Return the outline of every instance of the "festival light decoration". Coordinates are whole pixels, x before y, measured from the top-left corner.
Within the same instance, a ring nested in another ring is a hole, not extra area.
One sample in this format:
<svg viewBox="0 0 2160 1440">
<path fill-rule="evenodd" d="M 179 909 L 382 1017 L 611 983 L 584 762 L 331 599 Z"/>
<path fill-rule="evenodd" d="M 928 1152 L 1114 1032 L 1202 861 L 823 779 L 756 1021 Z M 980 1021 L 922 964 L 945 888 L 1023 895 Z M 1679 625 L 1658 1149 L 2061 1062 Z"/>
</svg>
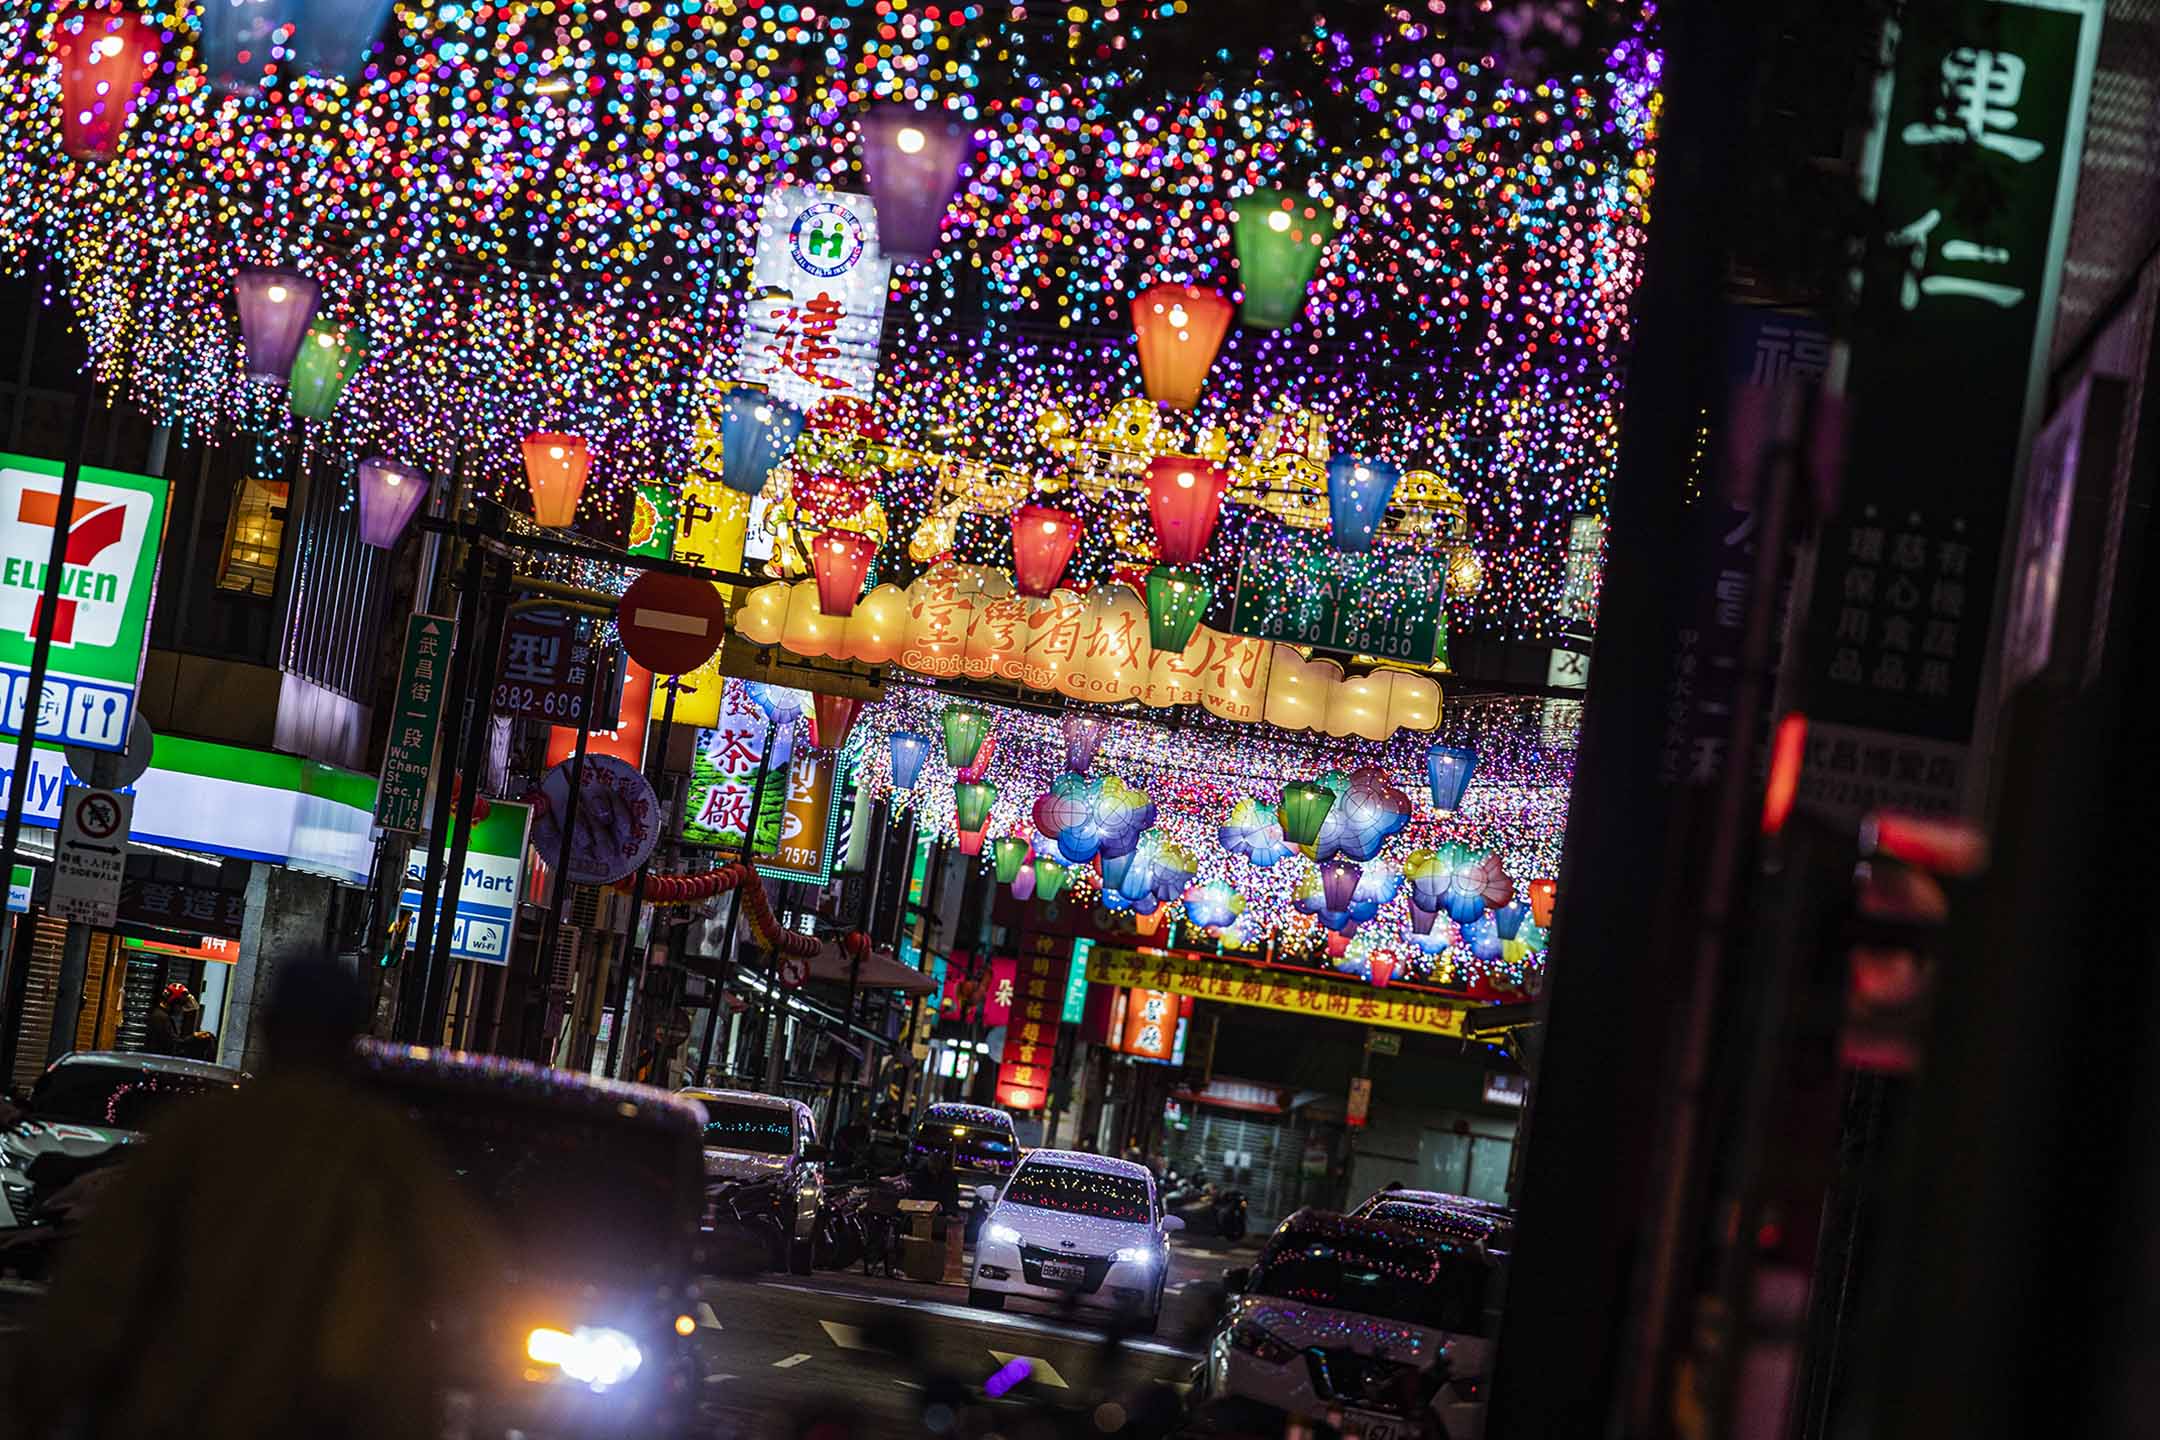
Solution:
<svg viewBox="0 0 2160 1440">
<path fill-rule="evenodd" d="M 1264 188 L 1236 201 L 1232 207 L 1238 274 L 1244 293 L 1239 316 L 1245 325 L 1272 330 L 1296 323 L 1305 308 L 1306 294 L 1328 240 L 1332 237 L 1339 213 L 1331 203 Z"/>
<path fill-rule="evenodd" d="M 1175 410 L 1192 410 L 1231 321 L 1233 306 L 1220 292 L 1191 285 L 1157 284 L 1135 297 L 1130 308 L 1148 398 Z"/>
<path fill-rule="evenodd" d="M 1293 845 L 1310 846 L 1317 840 L 1324 821 L 1336 803 L 1336 793 L 1325 786 L 1305 781 L 1293 781 L 1284 785 L 1278 810 L 1281 828 L 1286 839 Z"/>
<path fill-rule="evenodd" d="M 160 32 L 130 12 L 88 4 L 65 14 L 54 39 L 61 70 L 61 145 L 67 156 L 84 160 L 102 160 L 112 157 L 144 85 L 157 70 L 162 50 Z"/>
<path fill-rule="evenodd" d="M 426 500 L 429 488 L 426 476 L 419 471 L 379 457 L 370 457 L 359 462 L 356 479 L 360 539 L 372 547 L 387 550 L 394 548 L 417 511 Z"/>
<path fill-rule="evenodd" d="M 245 346 L 247 374 L 284 383 L 290 378 L 298 350 L 320 302 L 321 284 L 313 278 L 288 269 L 249 267 L 240 269 L 234 277 L 234 295 Z"/>
<path fill-rule="evenodd" d="M 993 854 L 996 879 L 1000 884 L 1011 884 L 1018 875 L 1022 865 L 1029 857 L 1029 847 L 1026 841 L 1016 837 L 999 837 L 993 844 Z"/>
<path fill-rule="evenodd" d="M 1190 643 L 1209 602 L 1210 590 L 1198 574 L 1157 565 L 1149 571 L 1145 582 L 1150 646 L 1156 651 L 1176 654 L 1184 652 Z"/>
<path fill-rule="evenodd" d="M 916 784 L 931 744 L 930 737 L 919 733 L 896 732 L 890 736 L 889 746 L 891 782 L 897 790 L 912 790 Z"/>
<path fill-rule="evenodd" d="M 1478 759 L 1474 751 L 1462 747 L 1434 744 L 1426 751 L 1426 765 L 1432 809 L 1440 816 L 1453 815 L 1460 807 Z"/>
<path fill-rule="evenodd" d="M 1033 863 L 1036 894 L 1046 902 L 1055 901 L 1067 886 L 1069 879 L 1067 867 L 1054 860 L 1038 857 Z"/>
<path fill-rule="evenodd" d="M 1227 820 L 1218 830 L 1218 842 L 1226 853 L 1237 855 L 1262 868 L 1271 867 L 1291 852 L 1275 808 L 1242 795 L 1236 801 Z"/>
<path fill-rule="evenodd" d="M 804 428 L 805 418 L 800 408 L 755 386 L 739 385 L 727 392 L 720 429 L 722 480 L 731 489 L 751 497 L 762 493 L 775 467 L 789 454 Z"/>
<path fill-rule="evenodd" d="M 973 763 L 992 731 L 993 721 L 989 711 L 978 705 L 955 703 L 945 707 L 941 719 L 947 762 L 958 769 Z"/>
<path fill-rule="evenodd" d="M 345 386 L 354 357 L 355 341 L 333 324 L 319 318 L 309 328 L 290 370 L 289 404 L 294 414 L 318 421 L 329 419 Z"/>
<path fill-rule="evenodd" d="M 886 256 L 900 262 L 927 260 L 937 248 L 941 225 L 959 182 L 959 171 L 970 143 L 967 130 L 947 117 L 912 106 L 888 103 L 875 106 L 863 120 L 863 161 L 878 219 L 879 243 Z"/>
<path fill-rule="evenodd" d="M 1166 454 L 1152 459 L 1146 468 L 1148 503 L 1156 538 L 1156 556 L 1163 565 L 1188 568 L 1200 562 L 1217 527 L 1228 477 L 1221 467 L 1196 457 Z"/>
<path fill-rule="evenodd" d="M 1375 533 L 1400 476 L 1400 469 L 1383 461 L 1345 454 L 1332 458 L 1327 464 L 1327 478 L 1331 541 L 1337 549 L 1350 553 L 1362 553 L 1371 549 Z"/>
<path fill-rule="evenodd" d="M 819 535 L 812 544 L 812 563 L 816 581 L 819 609 L 827 617 L 844 618 L 854 612 L 870 568 L 879 546 L 867 536 L 844 530 L 828 530 Z"/>
<path fill-rule="evenodd" d="M 524 438 L 522 450 L 535 523 L 547 528 L 563 528 L 572 524 L 589 475 L 591 456 L 587 442 L 580 436 L 543 431 Z"/>
<path fill-rule="evenodd" d="M 1110 723 L 1103 717 L 1068 711 L 1060 718 L 1066 769 L 1077 774 L 1085 774 L 1091 766 Z"/>
<path fill-rule="evenodd" d="M 1059 585 L 1078 541 L 1081 527 L 1078 517 L 1066 511 L 1030 505 L 1014 511 L 1011 520 L 1014 588 L 1023 596 L 1048 597 Z"/>
<path fill-rule="evenodd" d="M 359 70 L 368 50 L 382 34 L 393 0 L 299 0 L 301 8 L 295 31 L 287 47 L 298 67 L 317 75 L 334 78 L 348 77 Z"/>
<path fill-rule="evenodd" d="M 835 751 L 845 746 L 863 702 L 853 698 L 816 692 L 812 698 L 811 743 L 814 748 Z"/>
</svg>

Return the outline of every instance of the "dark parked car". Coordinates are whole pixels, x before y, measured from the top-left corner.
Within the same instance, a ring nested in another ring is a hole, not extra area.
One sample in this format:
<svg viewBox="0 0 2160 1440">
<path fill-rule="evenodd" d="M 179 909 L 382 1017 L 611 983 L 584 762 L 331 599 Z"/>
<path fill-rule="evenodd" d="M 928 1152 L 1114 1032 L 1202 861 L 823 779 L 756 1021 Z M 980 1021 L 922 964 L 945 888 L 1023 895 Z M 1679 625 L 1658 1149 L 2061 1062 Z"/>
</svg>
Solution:
<svg viewBox="0 0 2160 1440">
<path fill-rule="evenodd" d="M 702 1139 L 706 1202 L 702 1224 L 707 1240 L 705 1258 L 710 1268 L 728 1269 L 729 1247 L 747 1238 L 758 1257 L 798 1275 L 810 1273 L 823 1202 L 823 1164 L 827 1153 L 818 1140 L 811 1110 L 801 1101 L 755 1092 L 691 1088 L 677 1093 L 702 1105 L 707 1116 Z"/>
<path fill-rule="evenodd" d="M 360 1053 L 369 1082 L 423 1127 L 514 1256 L 530 1257 L 495 1294 L 474 1296 L 470 1311 L 428 1319 L 457 1358 L 473 1436 L 676 1435 L 693 1420 L 698 1375 L 690 1343 L 702 1184 L 699 1143 L 706 1115 L 698 1105 L 654 1088 L 601 1080 L 515 1061 L 364 1043 Z"/>
</svg>

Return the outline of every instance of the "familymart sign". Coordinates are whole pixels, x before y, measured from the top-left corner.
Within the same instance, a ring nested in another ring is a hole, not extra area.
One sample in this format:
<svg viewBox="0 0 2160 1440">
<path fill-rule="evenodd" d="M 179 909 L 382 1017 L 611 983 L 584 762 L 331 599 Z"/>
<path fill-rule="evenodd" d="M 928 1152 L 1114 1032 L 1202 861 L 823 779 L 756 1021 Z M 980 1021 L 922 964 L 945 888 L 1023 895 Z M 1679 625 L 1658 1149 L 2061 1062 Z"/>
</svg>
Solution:
<svg viewBox="0 0 2160 1440">
<path fill-rule="evenodd" d="M 18 734 L 34 702 L 37 733 L 93 749 L 124 751 L 139 678 L 155 568 L 163 533 L 168 490 L 165 480 L 84 467 L 69 514 L 60 514 L 61 464 L 48 460 L 0 454 L 0 732 Z M 33 702 L 29 678 L 56 527 L 64 532 L 63 558 L 52 619 L 52 642 L 45 684 Z"/>
</svg>

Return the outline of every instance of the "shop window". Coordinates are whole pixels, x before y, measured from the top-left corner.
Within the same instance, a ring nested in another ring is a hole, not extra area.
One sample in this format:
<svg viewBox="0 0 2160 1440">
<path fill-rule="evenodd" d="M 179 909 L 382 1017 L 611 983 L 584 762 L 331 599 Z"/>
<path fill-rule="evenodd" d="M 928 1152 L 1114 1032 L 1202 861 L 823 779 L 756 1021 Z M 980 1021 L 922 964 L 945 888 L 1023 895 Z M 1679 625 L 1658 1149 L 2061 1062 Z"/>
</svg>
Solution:
<svg viewBox="0 0 2160 1440">
<path fill-rule="evenodd" d="M 266 597 L 273 595 L 288 506 L 290 484 L 247 477 L 240 482 L 230 513 L 217 582 L 218 589 Z"/>
</svg>

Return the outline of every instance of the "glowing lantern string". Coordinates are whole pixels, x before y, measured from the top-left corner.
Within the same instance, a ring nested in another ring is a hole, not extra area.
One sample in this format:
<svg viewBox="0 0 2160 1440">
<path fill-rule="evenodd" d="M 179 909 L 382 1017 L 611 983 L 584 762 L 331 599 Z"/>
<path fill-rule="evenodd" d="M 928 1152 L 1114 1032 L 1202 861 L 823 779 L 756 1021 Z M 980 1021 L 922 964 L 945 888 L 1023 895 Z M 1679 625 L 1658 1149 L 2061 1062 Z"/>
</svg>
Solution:
<svg viewBox="0 0 2160 1440">
<path fill-rule="evenodd" d="M 1151 459 L 1147 469 L 1148 504 L 1155 532 L 1157 558 L 1166 566 L 1189 567 L 1198 563 L 1215 532 L 1229 478 L 1221 467 L 1193 456 L 1169 455 Z"/>
<path fill-rule="evenodd" d="M 1232 305 L 1220 292 L 1189 285 L 1157 284 L 1133 299 L 1131 310 L 1147 397 L 1172 409 L 1192 410 L 1232 318 Z"/>
<path fill-rule="evenodd" d="M 355 339 L 342 334 L 338 326 L 318 318 L 307 332 L 291 368 L 289 405 L 295 415 L 319 421 L 329 419 L 344 389 L 356 349 Z"/>
<path fill-rule="evenodd" d="M 968 131 L 948 118 L 907 105 L 886 103 L 874 107 L 863 122 L 863 160 L 877 217 L 879 246 L 889 259 L 904 262 L 928 260 L 937 247 L 942 222 L 959 182 L 959 170 L 969 147 Z"/>
<path fill-rule="evenodd" d="M 360 461 L 356 480 L 360 537 L 367 545 L 384 550 L 394 548 L 429 492 L 425 474 L 376 456 Z"/>
<path fill-rule="evenodd" d="M 861 596 L 870 566 L 879 548 L 868 536 L 849 531 L 831 530 L 822 533 L 811 544 L 811 562 L 816 581 L 820 612 L 828 617 L 842 618 L 852 615 Z"/>
<path fill-rule="evenodd" d="M 320 298 L 320 282 L 295 271 L 249 267 L 241 269 L 234 278 L 234 293 L 246 354 L 247 374 L 283 383 L 289 380 L 298 350 L 315 315 Z"/>
<path fill-rule="evenodd" d="M 1350 553 L 1370 551 L 1377 528 L 1400 477 L 1400 468 L 1386 462 L 1348 455 L 1337 455 L 1327 463 L 1327 481 L 1331 539 L 1337 549 Z"/>
<path fill-rule="evenodd" d="M 61 63 L 62 147 L 66 154 L 77 159 L 100 160 L 112 157 L 143 86 L 157 70 L 162 47 L 160 32 L 130 12 L 86 7 L 61 19 L 55 45 Z"/>
<path fill-rule="evenodd" d="M 1073 513 L 1029 504 L 1015 511 L 1011 519 L 1014 585 L 1020 594 L 1031 597 L 1048 597 L 1057 587 L 1078 542 L 1081 522 Z"/>
<path fill-rule="evenodd" d="M 572 524 L 588 478 L 591 456 L 586 441 L 578 436 L 544 431 L 525 437 L 521 448 L 531 497 L 534 522 L 546 528 L 563 528 Z"/>
<path fill-rule="evenodd" d="M 1330 204 L 1265 188 L 1232 204 L 1234 241 L 1239 279 L 1244 292 L 1239 315 L 1245 325 L 1274 330 L 1297 322 L 1304 310 L 1309 286 L 1340 212 Z"/>
</svg>

